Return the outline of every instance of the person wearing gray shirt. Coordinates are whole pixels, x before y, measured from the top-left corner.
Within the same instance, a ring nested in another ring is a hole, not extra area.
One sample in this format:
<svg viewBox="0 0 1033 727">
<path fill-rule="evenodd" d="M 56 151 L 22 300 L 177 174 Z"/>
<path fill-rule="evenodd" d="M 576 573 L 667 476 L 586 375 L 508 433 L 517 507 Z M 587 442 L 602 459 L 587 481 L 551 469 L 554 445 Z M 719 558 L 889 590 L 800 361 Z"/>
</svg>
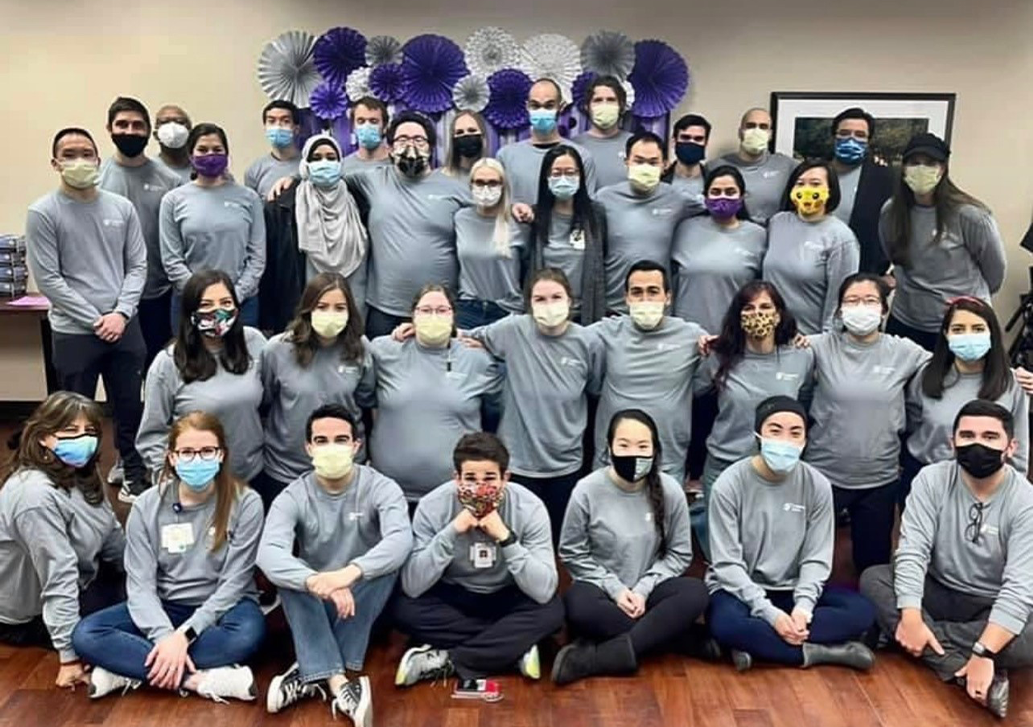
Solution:
<svg viewBox="0 0 1033 727">
<path fill-rule="evenodd" d="M 724 471 L 715 483 L 708 512 L 712 556 L 705 580 L 712 600 L 707 620 L 714 638 L 731 651 L 738 670 L 748 669 L 754 659 L 802 667 L 834 663 L 866 671 L 874 665 L 874 654 L 863 644 L 853 641 L 866 632 L 874 622 L 874 606 L 854 592 L 825 589 L 825 583 L 831 573 L 835 531 L 835 514 L 830 483 L 818 470 L 798 460 L 807 442 L 806 414 L 801 404 L 787 396 L 767 398 L 757 408 L 753 430 L 761 442 L 760 453 L 741 460 Z"/>
<path fill-rule="evenodd" d="M 989 401 L 975 400 L 963 406 L 955 421 L 952 438 L 957 460 L 936 463 L 923 468 L 916 477 L 901 524 L 900 538 L 893 564 L 870 568 L 861 577 L 861 589 L 876 605 L 883 637 L 897 641 L 910 655 L 921 658 L 942 680 L 966 686 L 969 696 L 1002 718 L 1007 711 L 1009 686 L 1005 670 L 1033 666 L 1033 586 L 1029 576 L 1033 563 L 1033 492 L 1027 479 L 1004 462 L 1015 454 L 1014 421 L 1007 409 Z"/>
<path fill-rule="evenodd" d="M 485 325 L 509 314 L 523 312 L 522 273 L 526 267 L 528 227 L 513 222 L 504 207 L 494 210 L 479 206 L 458 211 L 455 216 L 456 242 L 459 270 L 457 325 L 464 329 Z M 496 173 L 479 168 L 472 171 L 479 177 Z M 475 190 L 477 182 L 482 180 L 474 178 Z"/>
<path fill-rule="evenodd" d="M 621 130 L 613 136 L 603 137 L 594 136 L 591 130 L 573 138 L 573 144 L 585 151 L 594 164 L 597 188 L 601 189 L 625 181 L 627 177 L 626 152 L 626 143 L 632 136 L 631 132 Z"/>
<path fill-rule="evenodd" d="M 754 108 L 747 111 L 739 121 L 739 150 L 720 157 L 716 164 L 733 166 L 743 174 L 748 191 L 747 205 L 754 221 L 764 226 L 772 216 L 782 208 L 787 182 L 797 163 L 793 158 L 777 152 L 768 151 L 773 129 L 772 118 L 766 109 Z"/>
<path fill-rule="evenodd" d="M 256 192 L 264 202 L 272 188 L 280 179 L 297 175 L 301 158 L 297 142 L 301 121 L 299 109 L 290 101 L 275 100 L 268 103 L 262 111 L 262 121 L 265 126 L 265 134 L 272 151 L 254 161 L 245 172 L 244 185 Z"/>
<path fill-rule="evenodd" d="M 550 533 L 549 516 L 542 502 L 526 488 L 509 481 L 509 454 L 500 440 L 492 434 L 476 433 L 464 436 L 453 450 L 454 480 L 441 485 L 420 501 L 413 520 L 414 549 L 401 574 L 402 593 L 394 600 L 393 617 L 399 629 L 424 646 L 410 649 L 403 655 L 394 683 L 399 686 L 456 672 L 461 682 L 516 669 L 535 680 L 541 675 L 537 643 L 559 629 L 563 622 L 563 607 L 556 594 L 558 576 Z"/>
<path fill-rule="evenodd" d="M 597 185 L 600 189 L 623 181 L 627 178 L 626 145 L 632 134 L 620 128 L 628 110 L 628 99 L 625 89 L 617 78 L 603 75 L 597 76 L 590 81 L 584 93 L 584 106 L 590 125 L 589 130 L 572 140 L 587 150 L 596 164 Z"/>
</svg>

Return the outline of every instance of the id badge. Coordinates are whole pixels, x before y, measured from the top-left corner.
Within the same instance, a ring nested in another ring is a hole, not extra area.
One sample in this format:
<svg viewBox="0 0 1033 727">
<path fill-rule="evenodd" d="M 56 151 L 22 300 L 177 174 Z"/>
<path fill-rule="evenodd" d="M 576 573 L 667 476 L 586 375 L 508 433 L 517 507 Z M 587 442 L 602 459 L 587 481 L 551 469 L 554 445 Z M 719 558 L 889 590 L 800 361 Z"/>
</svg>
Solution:
<svg viewBox="0 0 1033 727">
<path fill-rule="evenodd" d="M 584 250 L 586 245 L 584 232 L 582 229 L 572 230 L 570 237 L 570 245 L 575 249 L 580 250 Z"/>
<path fill-rule="evenodd" d="M 163 526 L 161 530 L 161 547 L 171 554 L 181 554 L 187 551 L 188 548 L 194 544 L 194 535 L 191 523 L 176 523 Z"/>
<path fill-rule="evenodd" d="M 477 542 L 471 545 L 470 554 L 471 560 L 475 569 L 484 569 L 491 568 L 494 564 L 496 560 L 496 547 L 488 543 Z"/>
</svg>

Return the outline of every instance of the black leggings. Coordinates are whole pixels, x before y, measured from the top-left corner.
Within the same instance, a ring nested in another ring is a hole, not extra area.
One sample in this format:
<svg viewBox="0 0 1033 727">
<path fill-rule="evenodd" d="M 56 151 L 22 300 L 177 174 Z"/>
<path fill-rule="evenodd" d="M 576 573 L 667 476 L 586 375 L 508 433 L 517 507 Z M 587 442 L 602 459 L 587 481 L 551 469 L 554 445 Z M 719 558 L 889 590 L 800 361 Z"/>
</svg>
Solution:
<svg viewBox="0 0 1033 727">
<path fill-rule="evenodd" d="M 580 471 L 569 474 L 555 477 L 536 478 L 513 474 L 511 480 L 522 485 L 531 491 L 542 500 L 545 505 L 549 515 L 554 546 L 558 545 L 560 532 L 567 507 L 572 491 L 580 478 Z"/>
</svg>

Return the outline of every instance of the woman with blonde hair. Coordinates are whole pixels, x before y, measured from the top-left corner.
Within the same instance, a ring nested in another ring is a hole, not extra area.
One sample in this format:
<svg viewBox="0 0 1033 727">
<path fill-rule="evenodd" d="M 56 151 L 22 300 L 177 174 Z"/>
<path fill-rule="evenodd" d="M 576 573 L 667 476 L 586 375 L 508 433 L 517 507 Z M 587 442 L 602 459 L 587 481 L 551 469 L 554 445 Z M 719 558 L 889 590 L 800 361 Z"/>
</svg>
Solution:
<svg viewBox="0 0 1033 727">
<path fill-rule="evenodd" d="M 115 690 L 135 689 L 143 682 L 160 689 L 189 691 L 217 701 L 233 698 L 253 701 L 257 692 L 251 669 L 240 665 L 258 650 L 265 628 L 254 582 L 254 566 L 264 516 L 259 496 L 231 474 L 225 432 L 216 416 L 196 410 L 177 420 L 170 430 L 161 481 L 137 499 L 127 520 L 125 561 L 128 601 L 84 618 L 73 634 L 73 646 L 93 668 L 90 674 L 90 696 L 97 699 Z"/>
<path fill-rule="evenodd" d="M 455 116 L 451 124 L 446 162 L 442 169 L 443 174 L 465 181 L 471 174 L 473 165 L 488 156 L 488 141 L 487 125 L 481 114 L 470 111 L 461 111 Z"/>
</svg>

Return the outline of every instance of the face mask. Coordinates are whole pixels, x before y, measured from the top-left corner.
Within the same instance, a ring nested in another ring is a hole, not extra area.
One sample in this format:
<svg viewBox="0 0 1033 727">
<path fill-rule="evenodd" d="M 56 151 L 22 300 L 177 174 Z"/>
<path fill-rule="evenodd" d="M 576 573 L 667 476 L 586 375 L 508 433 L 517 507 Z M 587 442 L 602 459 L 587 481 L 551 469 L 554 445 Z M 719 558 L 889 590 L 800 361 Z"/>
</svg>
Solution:
<svg viewBox="0 0 1033 727">
<path fill-rule="evenodd" d="M 91 435 L 82 435 L 77 437 L 65 438 L 59 438 L 52 450 L 55 456 L 62 462 L 67 465 L 78 469 L 84 466 L 93 458 L 98 446 L 98 437 Z"/>
<path fill-rule="evenodd" d="M 703 160 L 706 151 L 704 146 L 693 142 L 677 142 L 675 148 L 675 153 L 679 162 L 687 166 L 694 166 Z"/>
<path fill-rule="evenodd" d="M 413 322 L 417 339 L 422 345 L 435 347 L 442 346 L 450 340 L 454 326 L 454 320 L 452 316 L 441 316 L 433 314 L 415 316 Z"/>
<path fill-rule="evenodd" d="M 868 144 L 853 137 L 849 137 L 844 139 L 837 139 L 835 143 L 835 155 L 836 159 L 845 164 L 850 165 L 856 164 L 863 160 L 866 154 L 868 148 Z"/>
<path fill-rule="evenodd" d="M 274 148 L 281 149 L 286 148 L 292 145 L 294 140 L 294 135 L 292 130 L 274 126 L 266 128 L 266 137 L 269 142 Z"/>
<path fill-rule="evenodd" d="M 882 312 L 881 307 L 862 305 L 842 307 L 840 313 L 845 327 L 850 333 L 860 336 L 869 335 L 878 329 L 882 321 Z"/>
<path fill-rule="evenodd" d="M 178 460 L 175 466 L 175 470 L 180 481 L 193 491 L 200 491 L 205 489 L 217 475 L 221 467 L 221 461 L 217 460 L 205 461 L 196 456 L 192 461 L 188 462 Z"/>
<path fill-rule="evenodd" d="M 346 311 L 313 310 L 311 314 L 311 324 L 314 331 L 323 338 L 334 338 L 340 334 L 346 327 L 349 319 L 349 313 Z"/>
<path fill-rule="evenodd" d="M 533 131 L 541 135 L 550 135 L 556 130 L 557 124 L 557 111 L 548 109 L 537 109 L 529 112 L 530 123 Z"/>
<path fill-rule="evenodd" d="M 354 464 L 354 453 L 351 445 L 330 443 L 313 448 L 312 457 L 313 466 L 317 475 L 328 480 L 339 480 L 344 478 L 352 471 Z"/>
<path fill-rule="evenodd" d="M 961 360 L 967 362 L 973 362 L 978 361 L 985 357 L 991 348 L 991 335 L 988 331 L 984 333 L 958 334 L 947 337 L 950 351 Z"/>
<path fill-rule="evenodd" d="M 329 188 L 336 187 L 340 181 L 341 177 L 341 162 L 332 160 L 320 160 L 322 161 L 308 162 L 308 168 L 310 181 L 317 187 Z"/>
<path fill-rule="evenodd" d="M 480 134 L 471 134 L 454 138 L 454 144 L 460 156 L 464 158 L 471 159 L 479 158 L 483 150 L 483 136 Z"/>
<path fill-rule="evenodd" d="M 649 473 L 653 466 L 654 457 L 643 457 L 631 455 L 618 455 L 611 453 L 611 462 L 615 471 L 620 478 L 627 482 L 637 482 L 641 480 Z"/>
<path fill-rule="evenodd" d="M 656 189 L 660 182 L 661 174 L 661 169 L 655 166 L 646 164 L 638 164 L 629 167 L 628 177 L 631 185 L 636 191 L 648 193 Z"/>
<path fill-rule="evenodd" d="M 567 321 L 569 317 L 570 307 L 569 302 L 565 301 L 550 303 L 541 303 L 533 305 L 532 309 L 534 320 L 539 324 L 548 328 L 553 328 L 558 326 Z"/>
<path fill-rule="evenodd" d="M 973 477 L 979 479 L 987 478 L 998 472 L 1004 466 L 1003 451 L 994 449 L 979 443 L 956 447 L 956 459 L 961 468 Z"/>
<path fill-rule="evenodd" d="M 498 204 L 501 199 L 503 189 L 499 187 L 492 188 L 488 187 L 474 187 L 472 190 L 472 196 L 475 202 L 479 207 L 486 208 L 491 208 Z"/>
<path fill-rule="evenodd" d="M 661 302 L 633 302 L 629 304 L 629 315 L 637 326 L 644 329 L 649 330 L 655 329 L 662 321 L 665 309 L 665 303 Z"/>
<path fill-rule="evenodd" d="M 791 199 L 800 214 L 806 216 L 816 215 L 824 210 L 826 202 L 829 196 L 829 190 L 826 186 L 816 187 L 794 187 L 790 194 Z"/>
<path fill-rule="evenodd" d="M 550 190 L 555 197 L 560 200 L 571 200 L 580 188 L 580 178 L 556 177 L 549 177 L 548 184 Z"/>
<path fill-rule="evenodd" d="M 205 154 L 191 157 L 191 163 L 198 174 L 204 177 L 215 179 L 221 177 L 225 172 L 228 165 L 228 155 L 224 154 Z"/>
<path fill-rule="evenodd" d="M 618 122 L 620 115 L 619 105 L 608 103 L 598 105 L 592 108 L 591 113 L 591 117 L 594 124 L 599 128 L 603 130 L 608 130 L 613 128 Z"/>
<path fill-rule="evenodd" d="M 99 181 L 99 170 L 96 162 L 83 159 L 77 159 L 73 161 L 61 163 L 61 175 L 64 182 L 75 189 L 87 189 L 97 185 Z"/>
<path fill-rule="evenodd" d="M 743 200 L 740 198 L 734 198 L 722 197 L 714 198 L 706 197 L 704 203 L 706 208 L 712 216 L 718 219 L 729 219 L 736 216 L 743 207 Z"/>
<path fill-rule="evenodd" d="M 382 134 L 378 125 L 368 123 L 359 125 L 355 127 L 355 134 L 357 142 L 364 148 L 371 151 L 376 149 L 382 144 Z"/>
<path fill-rule="evenodd" d="M 193 325 L 203 335 L 210 337 L 224 337 L 234 325 L 237 319 L 237 309 L 219 309 L 211 312 L 195 312 L 192 316 Z"/>
<path fill-rule="evenodd" d="M 802 448 L 793 444 L 779 440 L 762 438 L 761 443 L 761 455 L 764 461 L 771 470 L 778 474 L 785 474 L 790 472 L 800 460 Z"/>
<path fill-rule="evenodd" d="M 426 170 L 428 163 L 428 156 L 420 153 L 412 146 L 407 146 L 403 153 L 394 157 L 394 162 L 399 171 L 405 176 L 411 178 L 416 178 L 421 176 Z"/>
<path fill-rule="evenodd" d="M 121 154 L 127 157 L 132 158 L 141 154 L 147 145 L 148 141 L 148 137 L 134 134 L 112 134 L 111 139 L 114 144 Z"/>
<path fill-rule="evenodd" d="M 741 315 L 741 326 L 745 334 L 756 339 L 762 339 L 766 338 L 774 332 L 777 324 L 777 313 L 772 311 L 760 311 L 755 313 Z"/>
<path fill-rule="evenodd" d="M 189 134 L 189 129 L 184 125 L 174 122 L 168 122 L 157 127 L 157 136 L 160 144 L 170 149 L 180 149 L 186 144 Z"/>
<path fill-rule="evenodd" d="M 904 171 L 904 180 L 907 185 L 914 193 L 922 195 L 931 193 L 938 185 L 942 177 L 942 170 L 940 167 L 931 165 L 906 165 Z"/>
<path fill-rule="evenodd" d="M 770 131 L 757 128 L 743 130 L 741 145 L 742 150 L 752 155 L 759 155 L 767 149 L 770 137 Z"/>
<path fill-rule="evenodd" d="M 458 485 L 457 494 L 460 504 L 471 512 L 478 520 L 488 515 L 499 507 L 504 497 L 504 484 L 500 481 L 493 483 L 470 483 L 462 482 Z"/>
</svg>

